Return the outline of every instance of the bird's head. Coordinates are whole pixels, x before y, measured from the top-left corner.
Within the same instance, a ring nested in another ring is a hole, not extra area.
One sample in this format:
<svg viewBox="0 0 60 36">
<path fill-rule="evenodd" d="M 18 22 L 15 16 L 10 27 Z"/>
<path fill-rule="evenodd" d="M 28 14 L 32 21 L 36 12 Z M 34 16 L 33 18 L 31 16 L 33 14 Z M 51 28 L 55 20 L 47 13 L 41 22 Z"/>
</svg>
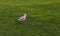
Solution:
<svg viewBox="0 0 60 36">
<path fill-rule="evenodd" d="M 27 14 L 24 14 L 24 16 L 27 16 Z"/>
</svg>

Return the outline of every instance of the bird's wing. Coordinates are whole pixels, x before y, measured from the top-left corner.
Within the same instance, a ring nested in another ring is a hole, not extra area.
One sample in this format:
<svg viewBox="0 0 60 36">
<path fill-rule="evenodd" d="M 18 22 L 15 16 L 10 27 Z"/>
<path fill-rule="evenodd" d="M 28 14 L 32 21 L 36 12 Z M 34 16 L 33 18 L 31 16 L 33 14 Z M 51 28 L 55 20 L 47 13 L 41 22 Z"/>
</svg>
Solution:
<svg viewBox="0 0 60 36">
<path fill-rule="evenodd" d="M 23 16 L 18 19 L 19 20 L 23 20 L 25 18 Z"/>
</svg>

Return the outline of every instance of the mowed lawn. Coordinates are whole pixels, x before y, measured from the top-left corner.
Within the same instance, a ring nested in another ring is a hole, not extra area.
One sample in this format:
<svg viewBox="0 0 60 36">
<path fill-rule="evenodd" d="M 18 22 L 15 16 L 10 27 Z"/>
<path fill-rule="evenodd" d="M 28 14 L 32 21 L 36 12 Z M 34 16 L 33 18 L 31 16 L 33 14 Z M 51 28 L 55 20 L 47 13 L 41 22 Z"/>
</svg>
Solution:
<svg viewBox="0 0 60 36">
<path fill-rule="evenodd" d="M 60 36 L 60 0 L 0 0 L 0 36 Z M 27 13 L 28 16 L 27 17 L 26 21 L 23 23 L 17 23 L 16 21 L 20 15 L 25 14 L 23 13 Z"/>
</svg>

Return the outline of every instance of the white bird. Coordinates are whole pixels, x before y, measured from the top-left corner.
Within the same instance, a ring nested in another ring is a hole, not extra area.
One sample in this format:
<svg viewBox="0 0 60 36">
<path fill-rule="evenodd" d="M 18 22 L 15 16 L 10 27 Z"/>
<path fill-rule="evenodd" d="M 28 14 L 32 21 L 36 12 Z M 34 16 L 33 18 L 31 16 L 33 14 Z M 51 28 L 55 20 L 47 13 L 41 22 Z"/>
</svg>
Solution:
<svg viewBox="0 0 60 36">
<path fill-rule="evenodd" d="M 22 15 L 24 16 L 19 17 L 17 21 L 20 22 L 24 22 L 26 20 L 27 14 Z"/>
</svg>

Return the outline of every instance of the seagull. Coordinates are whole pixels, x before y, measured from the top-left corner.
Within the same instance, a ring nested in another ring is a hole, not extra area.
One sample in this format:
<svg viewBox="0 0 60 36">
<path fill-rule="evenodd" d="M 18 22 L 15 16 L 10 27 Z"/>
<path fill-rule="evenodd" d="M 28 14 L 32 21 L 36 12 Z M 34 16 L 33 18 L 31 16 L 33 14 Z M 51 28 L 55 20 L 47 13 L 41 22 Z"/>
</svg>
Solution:
<svg viewBox="0 0 60 36">
<path fill-rule="evenodd" d="M 24 22 L 26 20 L 27 14 L 26 13 L 24 14 L 18 18 L 17 22 Z"/>
</svg>

